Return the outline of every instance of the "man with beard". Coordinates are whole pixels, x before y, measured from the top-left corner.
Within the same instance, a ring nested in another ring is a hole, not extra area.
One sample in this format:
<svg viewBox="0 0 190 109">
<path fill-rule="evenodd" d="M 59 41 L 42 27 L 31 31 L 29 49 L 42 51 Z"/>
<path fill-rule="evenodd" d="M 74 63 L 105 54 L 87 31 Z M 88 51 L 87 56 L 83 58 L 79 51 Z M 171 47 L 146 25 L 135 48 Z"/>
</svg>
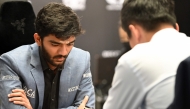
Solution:
<svg viewBox="0 0 190 109">
<path fill-rule="evenodd" d="M 95 109 L 95 97 L 90 68 L 90 57 L 89 52 L 73 47 L 76 37 L 77 36 L 83 33 L 83 31 L 81 28 L 78 16 L 72 10 L 72 9 L 60 3 L 52 3 L 54 2 L 48 4 L 41 9 L 38 14 L 35 22 L 36 32 L 34 35 L 35 43 L 31 45 L 25 45 L 17 48 L 9 52 L 3 54 L 0 58 L 0 97 L 1 101 L 0 108 L 3 109 L 55 109 L 57 108 L 62 109 Z"/>
</svg>

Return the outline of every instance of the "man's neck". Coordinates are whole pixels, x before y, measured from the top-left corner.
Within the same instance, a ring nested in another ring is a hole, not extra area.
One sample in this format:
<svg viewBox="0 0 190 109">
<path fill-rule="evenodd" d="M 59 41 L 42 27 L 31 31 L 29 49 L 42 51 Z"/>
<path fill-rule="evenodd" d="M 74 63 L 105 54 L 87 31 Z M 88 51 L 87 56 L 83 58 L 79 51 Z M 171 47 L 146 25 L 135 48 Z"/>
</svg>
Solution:
<svg viewBox="0 0 190 109">
<path fill-rule="evenodd" d="M 169 28 L 173 28 L 174 30 L 174 27 L 170 24 L 160 24 L 158 28 L 153 31 L 147 32 L 145 32 L 144 36 L 147 36 L 145 38 L 146 42 L 149 42 L 152 38 L 155 33 L 161 30 Z"/>
</svg>

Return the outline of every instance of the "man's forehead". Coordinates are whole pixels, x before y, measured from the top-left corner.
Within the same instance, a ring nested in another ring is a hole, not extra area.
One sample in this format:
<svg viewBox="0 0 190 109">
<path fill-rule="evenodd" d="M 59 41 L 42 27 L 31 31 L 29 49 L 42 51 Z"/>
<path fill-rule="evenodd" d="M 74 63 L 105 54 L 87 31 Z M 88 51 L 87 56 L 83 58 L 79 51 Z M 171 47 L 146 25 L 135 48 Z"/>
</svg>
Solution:
<svg viewBox="0 0 190 109">
<path fill-rule="evenodd" d="M 66 44 L 67 44 L 71 42 L 75 41 L 75 37 L 73 36 L 71 37 L 70 37 L 67 39 L 63 40 L 59 40 L 59 43 Z"/>
<path fill-rule="evenodd" d="M 69 44 L 70 42 L 71 41 L 63 40 L 65 41 L 60 40 L 59 43 L 64 44 Z"/>
</svg>

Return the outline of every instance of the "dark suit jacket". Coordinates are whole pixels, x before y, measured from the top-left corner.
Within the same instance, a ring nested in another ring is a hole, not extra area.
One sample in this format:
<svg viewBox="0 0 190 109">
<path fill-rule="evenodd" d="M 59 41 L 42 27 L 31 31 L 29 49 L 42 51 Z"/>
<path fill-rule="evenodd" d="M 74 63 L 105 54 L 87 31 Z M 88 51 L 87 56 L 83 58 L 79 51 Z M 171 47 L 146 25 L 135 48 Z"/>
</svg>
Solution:
<svg viewBox="0 0 190 109">
<path fill-rule="evenodd" d="M 175 90 L 175 94 L 173 103 L 170 105 L 168 109 L 190 109 L 190 57 L 186 58 L 184 61 L 183 60 L 180 64 L 177 71 L 176 77 Z"/>
</svg>

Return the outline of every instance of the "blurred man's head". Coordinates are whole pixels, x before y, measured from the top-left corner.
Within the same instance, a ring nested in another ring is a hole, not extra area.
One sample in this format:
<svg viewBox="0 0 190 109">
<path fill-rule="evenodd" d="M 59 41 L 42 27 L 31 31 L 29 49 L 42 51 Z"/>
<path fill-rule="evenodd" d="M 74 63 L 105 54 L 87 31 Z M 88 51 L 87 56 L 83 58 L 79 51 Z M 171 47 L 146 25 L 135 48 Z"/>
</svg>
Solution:
<svg viewBox="0 0 190 109">
<path fill-rule="evenodd" d="M 124 48 L 122 48 L 121 55 L 120 53 L 119 57 L 122 56 L 122 55 L 130 50 L 131 50 L 131 48 L 129 44 L 127 32 L 126 34 L 126 31 L 124 31 L 121 25 L 121 21 L 119 21 L 119 25 L 118 30 L 120 41 L 122 44 Z"/>
<path fill-rule="evenodd" d="M 79 19 L 77 15 L 71 8 L 66 6 L 61 3 L 53 3 L 53 2 L 48 4 L 41 9 L 37 15 L 36 22 L 35 20 L 36 33 L 34 34 L 34 38 L 40 49 L 44 58 L 48 64 L 50 68 L 54 69 L 58 66 L 61 66 L 64 62 L 71 50 L 74 45 L 75 37 L 79 35 L 83 32 L 80 25 Z"/>
<path fill-rule="evenodd" d="M 118 32 L 119 34 L 120 41 L 121 43 L 125 43 L 128 42 L 128 38 L 127 34 L 123 29 L 121 25 L 121 22 L 119 22 Z"/>
<path fill-rule="evenodd" d="M 122 26 L 124 30 L 128 33 L 128 38 L 131 46 L 134 47 L 136 44 L 150 41 L 151 38 L 154 33 L 164 28 L 179 28 L 177 27 L 176 26 L 176 18 L 174 12 L 174 1 L 172 0 L 125 0 L 121 12 L 121 16 Z"/>
</svg>

